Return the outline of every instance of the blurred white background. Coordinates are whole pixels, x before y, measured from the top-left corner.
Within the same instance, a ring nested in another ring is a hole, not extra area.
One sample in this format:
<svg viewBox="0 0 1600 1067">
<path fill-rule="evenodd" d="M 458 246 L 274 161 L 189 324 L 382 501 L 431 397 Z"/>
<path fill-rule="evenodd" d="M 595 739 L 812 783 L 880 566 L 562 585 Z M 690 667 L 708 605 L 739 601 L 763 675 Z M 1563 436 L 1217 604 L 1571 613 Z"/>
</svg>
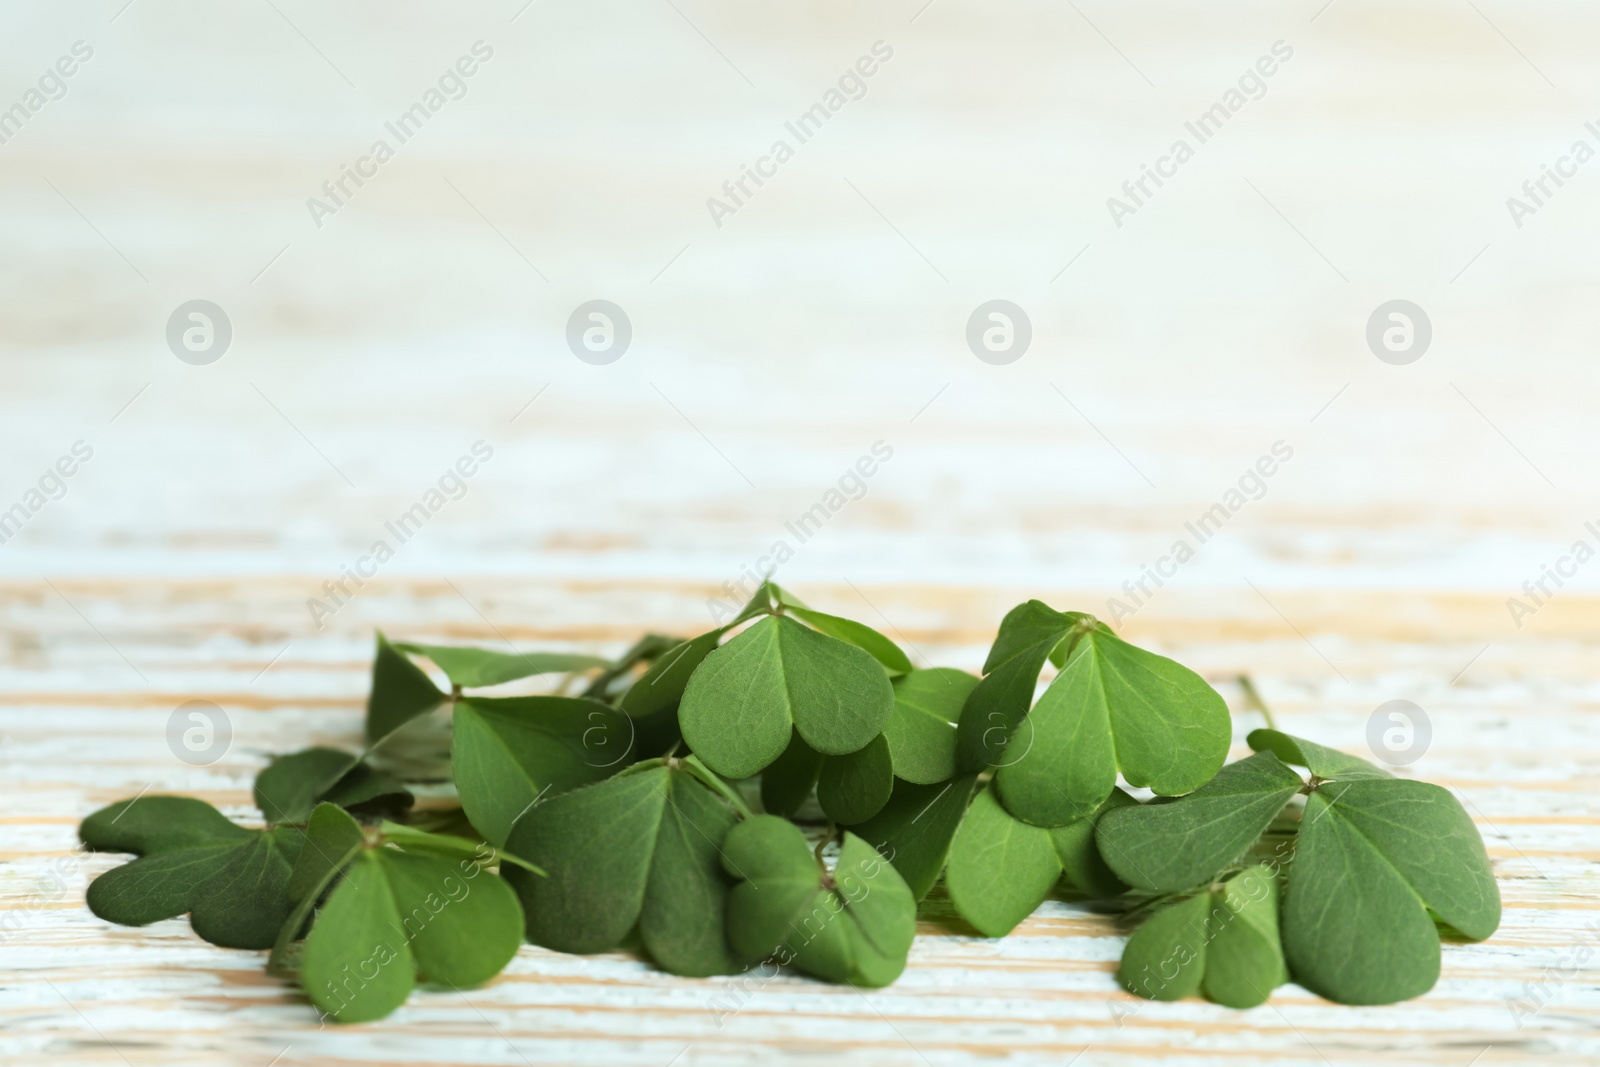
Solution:
<svg viewBox="0 0 1600 1067">
<path fill-rule="evenodd" d="M 1600 148 L 1588 40 L 1600 15 L 1582 4 L 1279 4 L 931 3 L 756 5 L 690 0 L 437 4 L 10 2 L 0 14 L 1 108 L 19 101 L 80 40 L 94 55 L 0 147 L 1 508 L 81 438 L 95 456 L 0 552 L 6 576 L 278 574 L 302 577 L 307 595 L 354 560 L 477 439 L 492 443 L 494 460 L 384 568 L 384 576 L 484 573 L 722 580 L 738 576 L 876 440 L 895 450 L 868 490 L 778 572 L 781 579 L 1075 587 L 1101 601 L 1157 556 L 1279 439 L 1295 456 L 1175 581 L 1176 586 L 1469 588 L 1509 597 L 1596 517 L 1588 428 L 1600 378 L 1590 347 L 1600 164 L 1581 169 L 1518 229 L 1505 201 L 1582 138 Z M 756 159 L 880 40 L 894 53 L 841 110 L 719 228 L 706 202 Z M 1032 319 L 1032 347 L 1007 367 L 980 362 L 963 337 L 972 309 L 994 297 L 1016 302 Z M 1432 346 L 1410 366 L 1381 363 L 1365 345 L 1367 316 L 1396 297 L 1417 302 L 1432 320 Z M 598 297 L 626 310 L 634 340 L 618 362 L 592 367 L 567 349 L 565 323 L 577 305 Z M 167 317 L 193 298 L 222 306 L 234 335 L 220 361 L 191 367 L 167 349 Z M 479 41 L 493 57 L 404 145 L 385 129 Z M 1206 144 L 1185 130 L 1279 42 L 1293 54 Z M 1196 156 L 1118 228 L 1106 203 L 1183 136 Z M 383 138 L 396 154 L 319 228 L 306 202 Z M 1482 626 L 1510 626 L 1493 596 Z"/>
</svg>

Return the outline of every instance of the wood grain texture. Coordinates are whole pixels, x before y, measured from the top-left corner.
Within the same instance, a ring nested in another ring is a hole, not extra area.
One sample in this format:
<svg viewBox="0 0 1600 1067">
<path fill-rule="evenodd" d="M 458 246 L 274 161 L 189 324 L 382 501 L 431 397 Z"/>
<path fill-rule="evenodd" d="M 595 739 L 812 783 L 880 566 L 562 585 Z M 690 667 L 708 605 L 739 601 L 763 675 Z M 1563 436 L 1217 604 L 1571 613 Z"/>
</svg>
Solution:
<svg viewBox="0 0 1600 1067">
<path fill-rule="evenodd" d="M 1591 162 L 1519 224 L 1505 206 L 1600 115 L 1591 55 L 1600 9 L 1562 2 L 1045 0 L 887 0 L 755 5 L 739 0 L 218 5 L 204 0 L 0 4 L 1 110 L 81 38 L 96 54 L 0 150 L 0 515 L 80 440 L 95 453 L 0 549 L 0 1063 L 57 1065 L 794 1064 L 1496 1064 L 1600 1061 L 1600 723 L 1600 589 L 1591 563 L 1520 622 L 1506 606 L 1600 521 L 1593 441 L 1600 377 L 1592 345 L 1600 206 Z M 251 777 L 273 752 L 357 739 L 372 635 L 613 652 L 644 630 L 695 632 L 711 621 L 707 601 L 791 548 L 778 577 L 816 605 L 884 627 L 922 663 L 977 667 L 1004 611 L 1025 596 L 1103 614 L 1279 441 L 1294 455 L 1121 629 L 1203 671 L 1240 710 L 1239 673 L 1253 675 L 1285 728 L 1360 753 L 1373 709 L 1404 697 L 1433 717 L 1433 747 L 1409 772 L 1456 788 L 1488 843 L 1507 909 L 1488 943 L 1445 947 L 1441 985 L 1422 1000 L 1383 1009 L 1337 1008 L 1288 986 L 1252 1012 L 1132 1001 L 1112 981 L 1121 941 L 1111 920 L 1057 899 L 1000 942 L 975 937 L 934 897 L 904 978 L 871 995 L 786 976 L 758 988 L 671 978 L 624 954 L 579 959 L 525 947 L 502 978 L 469 994 L 421 992 L 384 1024 L 330 1030 L 252 954 L 201 944 L 180 920 L 134 931 L 104 925 L 82 907 L 85 884 L 117 860 L 73 852 L 78 819 L 144 789 L 199 795 L 248 820 Z M 733 217 L 714 223 L 705 203 L 881 39 L 895 57 Z M 306 205 L 480 38 L 495 57 L 332 218 L 313 220 Z M 1121 226 L 1106 206 L 1280 40 L 1295 56 Z M 331 619 L 308 610 L 479 440 L 495 454 Z M 1402 368 L 1374 360 L 1363 334 L 1375 306 L 1399 296 L 1424 306 L 1435 330 L 1426 358 Z M 999 368 L 974 359 L 963 333 L 975 306 L 999 296 L 1026 308 L 1035 337 L 1025 358 Z M 576 360 L 564 337 L 573 308 L 596 297 L 619 302 L 636 328 L 629 354 L 605 368 Z M 214 700 L 232 718 L 233 747 L 213 766 L 188 767 L 166 748 L 167 717 L 189 699 Z M 179 363 L 164 338 L 174 308 L 198 297 L 225 307 L 234 346 L 212 366 Z M 878 441 L 894 452 L 818 533 L 791 530 Z"/>
<path fill-rule="evenodd" d="M 145 790 L 202 795 L 238 818 L 253 819 L 248 783 L 267 755 L 312 741 L 357 744 L 372 623 L 403 637 L 615 651 L 636 631 L 630 614 L 595 620 L 564 641 L 558 627 L 515 620 L 560 618 L 561 605 L 638 597 L 653 628 L 686 632 L 701 624 L 705 589 L 674 583 L 630 587 L 507 579 L 412 584 L 376 590 L 322 637 L 279 643 L 296 625 L 300 582 L 257 578 L 214 583 L 78 581 L 60 586 L 105 638 L 61 610 L 34 637 L 70 670 L 11 662 L 0 712 L 5 984 L 0 985 L 0 1055 L 19 1063 L 41 1058 L 87 1064 L 315 1063 L 683 1063 L 808 1062 L 821 1055 L 851 1063 L 950 1064 L 984 1060 L 1020 1064 L 1167 1062 L 1372 1063 L 1486 1064 L 1595 1056 L 1600 999 L 1579 946 L 1600 946 L 1600 743 L 1593 711 L 1594 651 L 1585 633 L 1548 628 L 1538 639 L 1481 649 L 1450 635 L 1449 617 L 1471 598 L 1390 597 L 1440 637 L 1427 641 L 1398 631 L 1382 596 L 1272 593 L 1282 618 L 1257 598 L 1175 595 L 1140 613 L 1128 634 L 1203 670 L 1236 706 L 1236 740 L 1258 723 L 1233 679 L 1250 672 L 1285 728 L 1365 755 L 1366 718 L 1381 700 L 1403 694 L 1429 712 L 1435 741 L 1411 772 L 1455 788 L 1486 839 L 1506 903 L 1502 929 L 1485 944 L 1446 946 L 1441 983 L 1424 999 L 1368 1010 L 1331 1005 L 1291 985 L 1244 1014 L 1197 1001 L 1152 1005 L 1120 993 L 1112 977 L 1122 941 L 1114 919 L 1054 898 L 1007 939 L 985 940 L 963 924 L 937 891 L 925 906 L 907 974 L 890 989 L 865 993 L 788 975 L 765 982 L 675 979 L 624 953 L 575 958 L 526 945 L 504 975 L 480 990 L 420 992 L 386 1023 L 321 1029 L 303 997 L 262 970 L 263 954 L 216 949 L 193 938 L 183 919 L 130 930 L 98 921 L 80 903 L 87 880 L 119 860 L 74 854 L 75 820 L 102 804 Z M 875 585 L 862 589 L 922 661 L 978 667 L 992 626 L 1009 602 L 1006 593 Z M 212 767 L 188 768 L 168 752 L 163 731 L 172 708 L 185 699 L 210 699 L 227 709 L 236 732 L 232 750 Z M 818 605 L 844 611 L 857 592 L 826 585 L 805 590 Z M 0 588 L 6 607 L 44 599 L 32 584 Z M 105 641 L 119 643 L 153 684 L 146 690 Z M 495 622 L 463 623 L 459 606 L 472 597 Z M 187 615 L 185 626 L 152 639 L 151 620 Z M 1082 603 L 1081 591 L 1037 590 L 1055 604 Z"/>
</svg>

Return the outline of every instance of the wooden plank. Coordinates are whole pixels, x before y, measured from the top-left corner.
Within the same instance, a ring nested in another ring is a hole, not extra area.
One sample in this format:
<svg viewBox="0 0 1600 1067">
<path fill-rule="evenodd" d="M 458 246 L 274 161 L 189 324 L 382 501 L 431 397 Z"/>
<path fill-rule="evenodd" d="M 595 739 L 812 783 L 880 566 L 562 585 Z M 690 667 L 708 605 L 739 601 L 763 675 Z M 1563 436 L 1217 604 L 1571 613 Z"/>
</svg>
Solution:
<svg viewBox="0 0 1600 1067">
<path fill-rule="evenodd" d="M 1597 11 L 1575 5 L 1129 5 L 1056 3 L 857 5 L 479 5 L 394 16 L 356 6 L 231 9 L 115 1 L 109 11 L 58 3 L 0 15 L 16 93 L 80 37 L 97 56 L 3 148 L 0 278 L 0 510 L 80 438 L 96 455 L 0 551 L 0 1062 L 83 1064 L 728 1064 L 767 1060 L 875 1064 L 1473 1064 L 1600 1060 L 1600 978 L 1586 932 L 1600 917 L 1600 600 L 1586 571 L 1519 623 L 1506 606 L 1594 521 L 1592 233 L 1600 216 L 1587 167 L 1522 226 L 1506 216 L 1506 198 L 1588 133 L 1571 95 L 1590 84 Z M 1387 1009 L 1343 1009 L 1288 987 L 1253 1012 L 1132 1001 L 1110 979 L 1120 942 L 1109 919 L 1055 899 L 1003 941 L 977 939 L 933 899 L 904 979 L 871 995 L 785 976 L 756 989 L 672 978 L 619 953 L 580 960 L 526 946 L 502 978 L 466 995 L 424 991 L 384 1024 L 319 1030 L 306 1003 L 247 954 L 200 944 L 180 921 L 126 931 L 86 913 L 83 886 L 116 860 L 74 852 L 76 821 L 100 805 L 148 789 L 199 795 L 248 820 L 251 777 L 272 752 L 357 738 L 373 629 L 413 638 L 613 651 L 644 629 L 688 632 L 783 539 L 798 550 L 780 576 L 815 604 L 885 625 L 922 661 L 976 668 L 1001 614 L 1023 596 L 1102 613 L 1278 440 L 1295 458 L 1122 627 L 1202 671 L 1240 708 L 1235 676 L 1250 672 L 1287 727 L 1359 753 L 1373 708 L 1406 697 L 1433 717 L 1434 746 L 1410 772 L 1457 788 L 1486 838 L 1507 905 L 1503 927 L 1487 944 L 1446 947 L 1444 980 L 1429 997 Z M 473 85 L 324 227 L 309 220 L 305 200 L 480 35 L 498 53 Z M 880 37 L 896 56 L 803 153 L 724 226 L 707 218 L 705 198 Z M 1108 219 L 1107 201 L 1280 38 L 1296 57 L 1125 226 Z M 307 608 L 478 439 L 496 455 L 349 603 L 319 626 Z M 624 304 L 637 329 L 629 356 L 603 369 L 573 359 L 562 330 L 576 304 L 599 294 Z M 1361 334 L 1374 306 L 1398 295 L 1418 300 L 1434 319 L 1434 349 L 1408 368 L 1373 360 Z M 1036 336 L 1026 359 L 997 368 L 971 358 L 962 329 L 977 302 L 996 295 L 1026 307 Z M 226 307 L 235 348 L 207 368 L 171 359 L 162 332 L 176 304 L 201 295 Z M 165 748 L 166 717 L 188 699 L 214 700 L 232 717 L 234 746 L 216 765 L 190 768 Z M 789 530 L 877 440 L 895 455 L 813 538 Z"/>
<path fill-rule="evenodd" d="M 1370 710 L 1393 694 L 1416 700 L 1432 716 L 1435 744 L 1411 772 L 1456 788 L 1485 836 L 1507 905 L 1502 929 L 1486 944 L 1445 946 L 1443 979 L 1429 996 L 1399 1006 L 1361 1009 L 1330 1005 L 1292 986 L 1244 1014 L 1201 1002 L 1146 1004 L 1119 992 L 1112 977 L 1122 941 L 1113 920 L 1054 898 L 1008 938 L 988 941 L 964 926 L 938 892 L 925 906 L 908 973 L 890 989 L 866 993 L 785 975 L 765 982 L 674 979 L 623 953 L 578 959 L 526 945 L 502 978 L 469 993 L 421 992 L 387 1022 L 320 1029 L 303 997 L 262 971 L 262 954 L 220 950 L 195 940 L 182 920 L 133 931 L 99 922 L 80 904 L 86 880 L 119 861 L 74 852 L 75 820 L 101 804 L 146 789 L 197 794 L 248 820 L 250 778 L 268 753 L 316 740 L 352 744 L 358 735 L 372 623 L 409 636 L 500 643 L 499 629 L 526 646 L 616 650 L 635 632 L 631 616 L 598 619 L 563 641 L 549 611 L 594 592 L 593 584 L 495 579 L 496 623 L 463 621 L 459 595 L 444 582 L 379 589 L 332 633 L 282 649 L 277 640 L 299 608 L 294 580 L 242 577 L 196 590 L 167 580 L 74 583 L 67 593 L 113 642 L 187 606 L 187 622 L 140 649 L 151 689 L 130 685 L 131 671 L 77 616 L 58 616 L 37 633 L 52 662 L 8 663 L 0 720 L 4 817 L 0 819 L 0 916 L 6 969 L 27 979 L 0 986 L 0 1055 L 18 1060 L 48 1055 L 83 1064 L 332 1063 L 734 1063 L 760 1058 L 924 1065 L 994 1059 L 1016 1064 L 1107 1063 L 1469 1063 L 1519 1062 L 1532 1055 L 1593 1056 L 1600 1009 L 1592 958 L 1567 980 L 1554 971 L 1587 943 L 1599 950 L 1600 766 L 1593 674 L 1580 616 L 1512 649 L 1479 651 L 1442 628 L 1433 642 L 1364 597 L 1274 591 L 1269 595 L 1305 638 L 1249 594 L 1199 597 L 1215 631 L 1197 622 L 1200 601 L 1176 595 L 1139 614 L 1132 636 L 1204 669 L 1237 709 L 1238 738 L 1259 722 L 1232 679 L 1249 671 L 1286 727 L 1360 753 Z M 974 668 L 1009 593 L 872 585 L 863 589 L 923 657 Z M 215 766 L 193 769 L 173 759 L 163 739 L 167 714 L 184 699 L 214 699 L 234 721 L 235 747 Z M 654 591 L 651 627 L 692 631 L 708 590 L 688 582 Z M 1474 598 L 1393 596 L 1415 618 L 1448 618 Z M 843 608 L 847 587 L 806 589 L 816 603 Z M 4 603 L 34 600 L 39 589 L 17 582 L 0 589 Z M 1507 1004 L 1543 998 L 1543 1008 L 1519 1017 Z M 1055 604 L 1079 602 L 1071 591 L 1044 591 Z M 514 628 L 515 618 L 544 618 L 536 627 Z"/>
</svg>

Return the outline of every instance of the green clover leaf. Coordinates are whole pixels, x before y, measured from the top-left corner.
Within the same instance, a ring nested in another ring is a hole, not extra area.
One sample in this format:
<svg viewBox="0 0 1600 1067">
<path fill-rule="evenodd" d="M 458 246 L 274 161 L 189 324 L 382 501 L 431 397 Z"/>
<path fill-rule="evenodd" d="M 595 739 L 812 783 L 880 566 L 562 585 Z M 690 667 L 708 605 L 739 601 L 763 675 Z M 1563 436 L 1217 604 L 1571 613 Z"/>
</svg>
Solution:
<svg viewBox="0 0 1600 1067">
<path fill-rule="evenodd" d="M 912 671 L 894 680 L 894 709 L 882 732 L 889 746 L 894 776 L 915 784 L 943 783 L 957 775 L 956 747 L 957 727 L 964 704 L 980 680 L 967 672 L 949 668 L 931 668 Z"/>
<path fill-rule="evenodd" d="M 992 766 L 1001 801 L 1019 819 L 1042 826 L 1060 826 L 1093 813 L 1111 793 L 1120 771 L 1131 786 L 1146 786 L 1162 796 L 1188 793 L 1208 781 L 1223 764 L 1232 732 L 1227 708 L 1219 695 L 1193 672 L 1171 660 L 1131 646 L 1086 614 L 1057 612 L 1038 601 L 1030 601 L 1008 612 L 985 664 L 985 677 L 968 698 L 958 728 L 958 759 L 969 772 Z M 1045 660 L 1053 658 L 1062 663 L 1061 672 L 1030 712 L 1032 693 Z"/>
<path fill-rule="evenodd" d="M 823 756 L 808 745 L 796 730 L 785 752 L 763 772 L 761 780 L 762 807 L 769 814 L 793 816 L 815 788 L 822 811 L 834 822 L 847 825 L 864 821 L 876 814 L 890 798 L 894 781 L 891 755 L 886 737 L 880 735 L 856 752 L 841 756 Z"/>
<path fill-rule="evenodd" d="M 837 861 L 831 872 L 822 868 L 800 828 L 777 816 L 758 815 L 731 829 L 723 844 L 723 867 L 738 880 L 727 903 L 728 940 L 742 957 L 752 960 L 767 958 L 828 980 L 870 988 L 888 985 L 902 974 L 915 931 L 916 907 L 911 892 L 895 870 L 868 843 L 848 832 L 843 837 Z"/>
<path fill-rule="evenodd" d="M 1502 913 L 1499 892 L 1482 838 L 1458 800 L 1447 790 L 1431 783 L 1394 778 L 1367 762 L 1277 731 L 1259 730 L 1249 735 L 1250 744 L 1306 766 L 1316 778 L 1304 811 L 1283 905 L 1283 936 L 1286 956 L 1296 981 L 1328 999 L 1347 1004 L 1387 1004 L 1423 994 L 1436 984 L 1440 967 L 1440 943 L 1435 918 L 1470 940 L 1483 940 L 1496 930 Z"/>
<path fill-rule="evenodd" d="M 635 741 L 635 723 L 624 713 L 595 699 L 552 696 L 500 698 L 471 697 L 457 702 L 454 709 L 451 766 L 463 808 L 475 827 L 496 846 L 504 844 L 516 819 L 542 797 L 602 780 L 627 765 Z"/>
<path fill-rule="evenodd" d="M 592 953 L 617 948 L 636 927 L 644 948 L 660 967 L 679 975 L 704 976 L 737 972 L 739 965 L 726 941 L 724 918 L 729 882 L 720 865 L 722 840 L 737 820 L 716 789 L 688 762 L 676 766 L 649 760 L 607 780 L 542 800 L 515 823 L 506 849 L 547 871 L 549 877 L 532 877 L 518 870 L 506 872 L 522 899 L 527 917 L 527 937 L 534 943 L 567 952 Z"/>
<path fill-rule="evenodd" d="M 784 753 L 795 730 L 815 750 L 826 755 L 845 755 L 860 750 L 880 734 L 893 709 L 893 689 L 882 667 L 867 652 L 782 616 L 768 616 L 709 654 L 689 680 L 678 712 L 685 742 L 711 769 L 728 778 L 745 778 L 762 770 Z"/>
<path fill-rule="evenodd" d="M 339 807 L 327 803 L 315 809 L 292 881 L 300 907 L 284 924 L 273 958 L 283 960 L 287 946 L 314 912 L 300 957 L 299 978 L 312 1002 L 329 1018 L 344 1023 L 369 1021 L 389 1014 L 403 1003 L 418 980 L 455 989 L 477 986 L 497 975 L 517 952 L 524 923 L 516 892 L 472 858 L 460 858 L 451 838 L 432 846 L 417 830 L 396 840 L 367 841 L 359 826 Z"/>
<path fill-rule="evenodd" d="M 411 806 L 415 798 L 398 780 L 385 773 L 374 770 L 360 755 L 333 748 L 317 747 L 276 757 L 257 775 L 253 788 L 255 802 L 271 824 L 305 824 L 317 804 L 325 801 L 356 811 L 395 813 Z"/>
<path fill-rule="evenodd" d="M 221 947 L 256 949 L 269 948 L 292 906 L 288 891 L 291 868 L 301 849 L 304 833 L 290 826 L 255 831 L 237 825 L 205 801 L 184 797 L 147 795 L 107 806 L 86 818 L 79 829 L 83 844 L 91 850 L 133 853 L 140 858 L 100 875 L 88 886 L 87 903 L 93 913 L 109 922 L 137 926 L 189 914 L 195 934 Z"/>
<path fill-rule="evenodd" d="M 1112 870 L 1131 887 L 1151 892 L 1170 892 L 1192 888 L 1209 881 L 1246 853 L 1290 800 L 1305 787 L 1302 778 L 1267 750 L 1223 767 L 1212 780 L 1191 794 L 1165 802 L 1123 807 L 1101 819 L 1097 829 L 1098 846 Z"/>
<path fill-rule="evenodd" d="M 976 794 L 951 842 L 945 875 L 946 887 L 957 912 L 985 936 L 1003 937 L 1029 916 L 1046 898 L 1065 873 L 1071 882 L 1093 895 L 1114 895 L 1125 888 L 1107 869 L 1093 848 L 1092 831 L 1097 816 L 1135 802 L 1120 790 L 1114 790 L 1097 812 L 1064 826 L 1047 829 L 1021 822 L 1004 809 L 990 788 Z"/>
<path fill-rule="evenodd" d="M 1265 1002 L 1273 989 L 1288 980 L 1279 933 L 1279 901 L 1277 880 L 1269 865 L 1255 865 L 1234 874 L 1216 887 L 1165 906 L 1151 914 L 1127 941 L 1117 975 L 1126 990 L 1148 999 L 1170 1001 L 1201 993 L 1214 1002 L 1236 1008 L 1249 1008 Z"/>
</svg>

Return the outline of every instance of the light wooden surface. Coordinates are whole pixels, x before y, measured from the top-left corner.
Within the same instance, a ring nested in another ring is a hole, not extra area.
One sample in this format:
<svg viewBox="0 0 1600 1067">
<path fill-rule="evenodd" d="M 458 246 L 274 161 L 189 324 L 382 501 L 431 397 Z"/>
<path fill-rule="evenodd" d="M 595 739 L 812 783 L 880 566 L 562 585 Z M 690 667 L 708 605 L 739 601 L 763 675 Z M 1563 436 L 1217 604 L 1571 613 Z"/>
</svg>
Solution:
<svg viewBox="0 0 1600 1067">
<path fill-rule="evenodd" d="M 755 4 L 709 0 L 363 5 L 114 0 L 0 7 L 0 111 L 81 39 L 95 55 L 0 151 L 0 511 L 81 439 L 95 454 L 0 552 L 0 1062 L 80 1064 L 418 1064 L 1069 1063 L 1487 1064 L 1600 1060 L 1600 945 L 1576 959 L 1600 910 L 1600 571 L 1583 568 L 1519 627 L 1505 605 L 1600 520 L 1593 431 L 1600 381 L 1592 349 L 1600 163 L 1586 165 L 1518 228 L 1505 201 L 1561 157 L 1600 111 L 1590 51 L 1600 12 L 1568 3 L 964 3 Z M 1002 612 L 1025 596 L 1099 613 L 1279 440 L 1294 457 L 1122 628 L 1207 673 L 1238 708 L 1237 674 L 1252 673 L 1286 728 L 1359 753 L 1375 707 L 1405 697 L 1428 711 L 1435 741 L 1410 772 L 1457 788 L 1487 839 L 1507 905 L 1502 930 L 1485 945 L 1446 946 L 1444 979 L 1429 997 L 1385 1009 L 1336 1008 L 1289 986 L 1248 1014 L 1200 1003 L 1144 1006 L 1116 992 L 1111 921 L 1055 900 L 1003 941 L 971 937 L 933 900 L 905 977 L 870 996 L 787 977 L 754 992 L 733 1015 L 722 983 L 673 979 L 623 955 L 578 959 L 526 947 L 501 979 L 467 996 L 422 992 L 384 1024 L 316 1031 L 310 1009 L 248 954 L 203 945 L 179 921 L 133 931 L 99 923 L 81 905 L 85 883 L 116 860 L 73 854 L 76 822 L 99 805 L 148 789 L 201 795 L 248 819 L 250 778 L 271 752 L 356 739 L 372 633 L 613 651 L 645 629 L 692 632 L 710 622 L 706 599 L 753 567 L 876 441 L 894 455 L 777 573 L 803 596 L 900 636 L 918 661 L 977 668 Z M 315 227 L 305 203 L 481 39 L 495 56 L 338 214 Z M 895 56 L 720 229 L 704 204 L 881 39 Z M 1281 39 L 1295 56 L 1120 229 L 1105 204 Z M 321 629 L 306 606 L 480 439 L 494 458 Z M 605 368 L 579 363 L 562 339 L 571 310 L 594 297 L 619 302 L 634 321 L 634 347 Z M 1433 319 L 1434 347 L 1411 366 L 1380 364 L 1362 339 L 1371 310 L 1394 297 L 1417 301 Z M 1034 347 L 1010 367 L 979 363 L 962 336 L 974 306 L 1000 296 L 1031 315 Z M 226 758 L 194 769 L 166 749 L 166 718 L 189 698 L 218 702 L 236 729 Z M 210 367 L 179 363 L 162 336 L 174 307 L 197 297 L 223 305 L 234 346 Z"/>
<path fill-rule="evenodd" d="M 20 1063 L 46 1056 L 76 1063 L 328 1063 L 608 1063 L 652 1065 L 830 1058 L 863 1063 L 1044 1063 L 1214 1062 L 1226 1056 L 1276 1063 L 1518 1063 L 1543 1055 L 1593 1058 L 1600 1012 L 1592 962 L 1565 980 L 1548 978 L 1548 968 L 1570 964 L 1580 929 L 1600 921 L 1595 828 L 1600 822 L 1592 633 L 1579 626 L 1481 649 L 1469 625 L 1471 598 L 1277 593 L 1272 602 L 1330 658 L 1325 664 L 1272 609 L 1253 596 L 1180 597 L 1140 615 L 1130 634 L 1203 670 L 1242 709 L 1233 674 L 1251 671 L 1284 727 L 1364 753 L 1369 710 L 1395 694 L 1413 699 L 1431 715 L 1436 740 L 1413 771 L 1457 790 L 1485 836 L 1506 903 L 1504 925 L 1488 943 L 1445 947 L 1443 979 L 1429 996 L 1400 1006 L 1341 1008 L 1287 986 L 1266 1006 L 1242 1013 L 1196 1001 L 1148 1005 L 1118 992 L 1112 976 L 1121 941 L 1111 918 L 1054 900 L 1005 940 L 978 938 L 936 897 L 926 906 L 907 974 L 891 988 L 867 994 L 788 976 L 741 995 L 722 982 L 675 979 L 621 953 L 580 959 L 526 946 L 502 978 L 472 993 L 421 992 L 385 1023 L 322 1030 L 297 991 L 263 974 L 263 954 L 216 949 L 195 939 L 181 919 L 138 930 L 107 926 L 81 906 L 85 881 L 120 860 L 72 855 L 76 818 L 99 805 L 149 788 L 204 796 L 241 818 L 253 818 L 248 785 L 264 754 L 312 742 L 357 743 L 372 622 L 408 636 L 616 650 L 641 612 L 653 627 L 686 630 L 700 623 L 700 589 L 685 583 L 604 584 L 469 578 L 388 585 L 336 629 L 271 661 L 297 624 L 299 583 L 280 579 L 136 582 L 90 579 L 57 583 L 61 592 L 149 677 L 145 687 L 48 587 L 14 583 L 2 591 L 9 612 L 42 640 L 33 663 L 13 660 L 1 714 L 7 813 L 1 826 L 8 926 L 0 1000 L 0 1052 Z M 992 624 L 1017 590 L 943 591 L 889 585 L 861 588 L 924 659 L 976 667 Z M 227 708 L 237 731 L 230 754 L 210 768 L 185 768 L 167 751 L 163 728 L 173 706 L 200 697 Z M 545 622 L 587 603 L 592 620 L 567 639 Z M 807 588 L 818 604 L 848 610 L 857 593 L 842 585 Z M 1540 990 L 1545 1006 L 1519 1023 L 1507 999 L 1527 1000 L 1526 982 Z M 1073 590 L 1034 590 L 1063 605 L 1084 602 Z M 608 623 L 593 603 L 632 607 Z M 468 598 L 494 622 L 468 620 Z M 1239 737 L 1260 720 L 1239 710 Z"/>
</svg>

